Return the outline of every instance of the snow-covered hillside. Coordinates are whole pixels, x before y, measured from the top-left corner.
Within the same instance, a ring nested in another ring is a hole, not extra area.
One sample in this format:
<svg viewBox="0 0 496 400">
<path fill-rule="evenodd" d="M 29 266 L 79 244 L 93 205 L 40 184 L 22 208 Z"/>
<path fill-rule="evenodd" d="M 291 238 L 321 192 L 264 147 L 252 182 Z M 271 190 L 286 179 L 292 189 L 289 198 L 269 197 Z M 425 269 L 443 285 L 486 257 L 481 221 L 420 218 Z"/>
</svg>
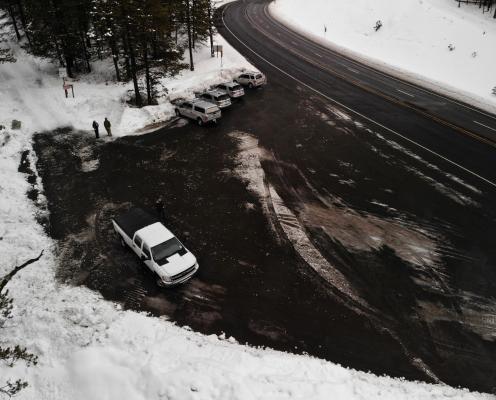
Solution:
<svg viewBox="0 0 496 400">
<path fill-rule="evenodd" d="M 492 112 L 496 112 L 496 96 L 492 94 L 492 88 L 496 86 L 496 79 L 492 72 L 496 64 L 496 20 L 492 18 L 492 12 L 483 14 L 477 6 L 464 4 L 459 9 L 455 0 L 359 0 L 355 1 L 329 0 L 276 0 L 271 6 L 271 13 L 282 21 L 343 52 L 377 67 L 451 96 L 458 98 Z M 379 31 L 374 29 L 377 21 L 383 22 Z M 455 49 L 449 50 L 450 44 Z"/>
<path fill-rule="evenodd" d="M 247 68 L 251 65 L 233 49 L 228 47 L 222 36 L 218 36 L 215 41 L 225 47 L 222 69 L 220 58 L 210 58 L 210 48 L 206 46 L 195 52 L 195 71 L 184 70 L 179 76 L 162 80 L 162 86 L 168 89 L 168 94 L 159 99 L 159 105 L 140 108 L 131 107 L 126 103 L 127 93 L 132 89 L 132 83 L 113 83 L 114 74 L 112 62 L 109 60 L 92 62 L 93 73 L 82 76 L 73 82 L 75 97 L 65 98 L 62 86 L 62 79 L 58 77 L 58 66 L 42 59 L 29 56 L 17 46 L 13 46 L 15 57 L 19 60 L 15 63 L 7 63 L 0 65 L 0 91 L 2 98 L 0 105 L 0 124 L 7 125 L 11 118 L 21 120 L 28 130 L 48 130 L 63 126 L 70 126 L 79 130 L 87 130 L 92 134 L 91 121 L 98 120 L 103 129 L 103 121 L 106 116 L 112 122 L 114 136 L 133 134 L 138 130 L 150 125 L 166 121 L 174 115 L 174 109 L 169 100 L 179 97 L 193 96 L 193 91 L 206 88 L 215 83 L 230 79 L 243 68 Z"/>
</svg>

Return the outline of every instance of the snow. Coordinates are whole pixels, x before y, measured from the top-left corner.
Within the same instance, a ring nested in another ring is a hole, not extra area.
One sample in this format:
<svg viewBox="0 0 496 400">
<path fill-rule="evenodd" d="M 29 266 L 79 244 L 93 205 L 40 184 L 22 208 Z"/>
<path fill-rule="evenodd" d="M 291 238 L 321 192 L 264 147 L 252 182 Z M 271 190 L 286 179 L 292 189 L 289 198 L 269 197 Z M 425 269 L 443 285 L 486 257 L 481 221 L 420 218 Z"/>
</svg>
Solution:
<svg viewBox="0 0 496 400">
<path fill-rule="evenodd" d="M 384 71 L 422 85 L 446 95 L 462 100 L 491 112 L 496 112 L 496 96 L 491 93 L 496 81 L 490 73 L 496 63 L 496 24 L 491 12 L 483 14 L 479 6 L 463 4 L 459 9 L 455 0 L 404 0 L 400 1 L 382 0 L 358 0 L 353 2 L 337 0 L 275 0 L 270 9 L 272 14 L 283 22 L 332 48 Z M 383 26 L 376 32 L 374 26 L 379 19 Z M 452 51 L 447 47 L 451 44 L 456 48 Z"/>
<path fill-rule="evenodd" d="M 119 136 L 146 132 L 145 127 L 165 122 L 174 115 L 174 108 L 169 101 L 181 97 L 194 97 L 194 92 L 205 89 L 214 84 L 230 80 L 243 69 L 252 67 L 243 57 L 227 44 L 221 36 L 216 35 L 215 42 L 224 46 L 224 54 L 221 67 L 221 58 L 211 58 L 209 46 L 204 46 L 194 53 L 195 71 L 184 70 L 178 77 L 161 79 L 162 85 L 168 89 L 168 96 L 160 97 L 158 105 L 139 108 L 129 106 L 125 101 L 133 83 L 113 83 L 113 66 L 109 59 L 92 63 L 93 70 L 91 74 L 82 76 L 73 82 L 75 97 L 65 98 L 62 86 L 62 79 L 58 77 L 58 67 L 44 59 L 29 56 L 21 49 L 14 45 L 14 53 L 19 62 L 2 64 L 0 68 L 0 94 L 9 100 L 0 102 L 0 124 L 8 125 L 12 119 L 20 119 L 28 130 L 49 130 L 64 126 L 72 127 L 78 130 L 86 130 L 93 134 L 91 126 L 93 119 L 100 123 L 100 135 L 104 137 L 103 118 L 108 117 L 112 124 L 112 135 Z"/>
<path fill-rule="evenodd" d="M 16 398 L 20 400 L 112 399 L 147 400 L 174 399 L 293 399 L 298 398 L 333 399 L 489 399 L 494 397 L 445 386 L 405 381 L 353 370 L 322 360 L 238 344 L 234 339 L 221 334 L 207 336 L 177 326 L 163 318 L 154 318 L 146 314 L 123 310 L 119 305 L 106 301 L 98 294 L 84 287 L 75 287 L 59 284 L 55 277 L 59 249 L 56 242 L 48 237 L 36 218 L 42 212 L 44 198 L 40 195 L 39 208 L 25 196 L 30 187 L 25 176 L 18 172 L 21 152 L 31 149 L 32 134 L 36 131 L 70 125 L 77 129 L 88 129 L 93 119 L 111 118 L 117 135 L 132 133 L 159 118 L 166 118 L 170 113 L 169 103 L 139 110 L 127 107 L 122 99 L 130 85 L 108 83 L 105 76 L 111 67 L 105 63 L 97 63 L 94 73 L 75 82 L 76 99 L 67 99 L 63 97 L 55 66 L 44 60 L 30 57 L 17 48 L 18 63 L 0 65 L 0 123 L 8 128 L 0 131 L 0 241 L 0 276 L 45 249 L 43 257 L 17 274 L 7 285 L 14 302 L 13 318 L 1 329 L 0 346 L 20 344 L 39 356 L 39 364 L 28 367 L 21 361 L 12 368 L 0 362 L 0 380 L 23 378 L 30 383 Z M 193 86 L 204 85 L 227 76 L 239 67 L 247 66 L 247 62 L 219 38 L 218 42 L 226 45 L 225 70 L 220 71 L 217 59 L 210 59 L 207 49 L 197 53 L 197 71 L 184 73 L 179 79 L 168 81 L 167 86 L 174 95 L 189 94 Z M 86 161 L 82 168 L 88 171 L 98 167 L 90 149 L 85 149 Z M 10 122 L 15 117 L 23 122 L 21 130 L 10 130 Z M 30 161 L 33 169 L 35 160 L 31 152 Z M 38 177 L 38 190 L 43 190 Z"/>
</svg>

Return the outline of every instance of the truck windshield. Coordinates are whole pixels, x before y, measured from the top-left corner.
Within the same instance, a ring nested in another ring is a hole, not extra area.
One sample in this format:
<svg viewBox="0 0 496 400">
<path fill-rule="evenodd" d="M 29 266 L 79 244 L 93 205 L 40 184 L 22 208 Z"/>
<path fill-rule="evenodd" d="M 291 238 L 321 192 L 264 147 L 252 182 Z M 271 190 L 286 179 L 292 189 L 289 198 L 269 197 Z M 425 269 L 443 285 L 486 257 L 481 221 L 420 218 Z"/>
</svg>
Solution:
<svg viewBox="0 0 496 400">
<path fill-rule="evenodd" d="M 151 249 L 153 255 L 153 259 L 160 265 L 166 264 L 168 258 L 177 253 L 182 251 L 184 248 L 177 238 L 174 238 L 155 246 Z"/>
</svg>

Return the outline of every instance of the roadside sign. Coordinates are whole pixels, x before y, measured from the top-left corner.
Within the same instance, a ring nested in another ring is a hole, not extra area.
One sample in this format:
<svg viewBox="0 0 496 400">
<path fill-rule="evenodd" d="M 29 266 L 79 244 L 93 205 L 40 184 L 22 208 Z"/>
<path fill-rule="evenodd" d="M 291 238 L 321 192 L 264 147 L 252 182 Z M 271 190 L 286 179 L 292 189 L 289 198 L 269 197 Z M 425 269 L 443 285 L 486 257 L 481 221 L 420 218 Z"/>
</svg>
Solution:
<svg viewBox="0 0 496 400">
<path fill-rule="evenodd" d="M 68 77 L 66 68 L 60 68 L 58 69 L 59 77 L 62 78 L 66 78 Z"/>
<path fill-rule="evenodd" d="M 63 88 L 65 93 L 65 97 L 68 98 L 69 89 L 70 91 L 71 89 L 73 99 L 74 97 L 74 91 L 73 86 L 72 84 L 68 84 L 64 83 Z"/>
<path fill-rule="evenodd" d="M 221 45 L 214 45 L 214 50 L 217 54 L 217 57 L 220 52 L 221 54 L 221 58 L 223 55 L 223 46 Z"/>
</svg>

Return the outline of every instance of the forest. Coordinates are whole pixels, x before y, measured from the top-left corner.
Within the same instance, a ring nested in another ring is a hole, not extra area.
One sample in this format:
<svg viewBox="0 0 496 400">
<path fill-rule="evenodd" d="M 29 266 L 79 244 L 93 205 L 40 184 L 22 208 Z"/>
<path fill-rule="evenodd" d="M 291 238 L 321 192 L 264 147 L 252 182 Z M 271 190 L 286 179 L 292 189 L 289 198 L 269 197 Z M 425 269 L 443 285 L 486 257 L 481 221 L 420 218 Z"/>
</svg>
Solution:
<svg viewBox="0 0 496 400">
<path fill-rule="evenodd" d="M 96 58 L 102 59 L 112 57 L 116 81 L 132 81 L 134 89 L 134 103 L 138 106 L 154 103 L 154 85 L 159 77 L 176 75 L 183 68 L 194 70 L 194 52 L 195 46 L 209 42 L 213 53 L 213 13 L 214 5 L 212 0 L 0 0 L 0 8 L 7 11 L 11 25 L 18 39 L 29 53 L 58 61 L 66 70 L 69 77 L 91 71 L 91 61 Z M 182 59 L 185 49 L 189 50 L 189 64 L 183 64 Z M 140 91 L 139 76 L 144 76 L 145 88 Z M 9 61 L 9 53 L 3 48 L 4 61 Z"/>
<path fill-rule="evenodd" d="M 493 8 L 496 4 L 496 0 L 454 0 L 458 2 L 458 4 L 459 8 L 462 4 L 469 4 L 476 5 L 484 12 L 491 12 Z M 496 18 L 496 6 L 495 8 L 493 18 Z"/>
</svg>

